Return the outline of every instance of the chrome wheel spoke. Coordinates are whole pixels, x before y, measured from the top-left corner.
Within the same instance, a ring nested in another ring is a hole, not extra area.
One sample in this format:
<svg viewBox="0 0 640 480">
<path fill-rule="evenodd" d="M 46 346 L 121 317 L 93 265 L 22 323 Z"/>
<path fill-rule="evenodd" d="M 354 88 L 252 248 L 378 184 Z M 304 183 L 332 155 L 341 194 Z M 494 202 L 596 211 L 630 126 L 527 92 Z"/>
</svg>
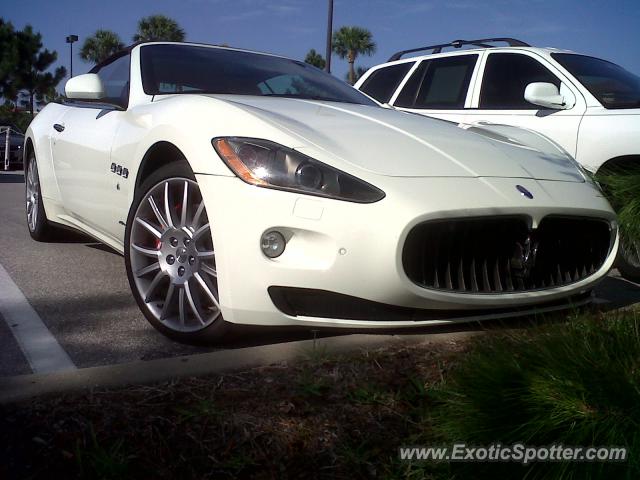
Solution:
<svg viewBox="0 0 640 480">
<path fill-rule="evenodd" d="M 167 223 L 168 223 L 169 227 L 174 227 L 170 206 L 169 191 L 169 182 L 167 181 L 164 185 L 164 206 Z"/>
<path fill-rule="evenodd" d="M 140 269 L 135 273 L 136 277 L 141 277 L 161 268 L 159 262 L 156 262 L 151 264 L 146 267 Z"/>
<path fill-rule="evenodd" d="M 188 206 L 188 185 L 189 185 L 188 181 L 185 181 L 184 183 L 183 198 L 181 208 L 181 215 L 180 226 L 184 227 L 185 225 L 186 227 L 186 221 Z"/>
<path fill-rule="evenodd" d="M 162 235 L 161 234 L 157 229 L 145 220 L 137 216 L 136 221 L 136 222 L 142 226 L 149 232 L 157 238 L 160 239 Z"/>
<path fill-rule="evenodd" d="M 216 306 L 218 309 L 220 308 L 218 300 L 215 296 L 212 291 L 204 280 L 199 273 L 195 273 L 194 276 L 198 282 L 200 286 L 204 292 Z"/>
<path fill-rule="evenodd" d="M 165 275 L 165 273 L 161 270 L 160 270 L 151 282 L 149 286 L 145 295 L 145 303 L 149 302 L 158 285 Z"/>
<path fill-rule="evenodd" d="M 192 239 L 193 241 L 197 241 L 204 233 L 210 230 L 210 225 L 211 224 L 207 223 L 194 232 Z"/>
<path fill-rule="evenodd" d="M 201 266 L 202 271 L 210 275 L 215 278 L 217 278 L 217 271 L 212 267 L 208 265 L 203 263 Z"/>
<path fill-rule="evenodd" d="M 210 258 L 215 256 L 215 255 L 214 251 L 198 251 L 197 253 L 199 258 Z"/>
<path fill-rule="evenodd" d="M 195 316 L 202 325 L 205 325 L 205 322 L 202 317 L 194 301 L 189 282 L 187 281 L 184 285 L 184 290 L 186 294 L 190 307 L 193 312 Z"/>
<path fill-rule="evenodd" d="M 159 318 L 161 321 L 167 318 L 168 311 L 173 295 L 175 287 L 174 287 L 173 283 L 170 283 L 165 297 L 164 302 L 161 313 L 160 314 L 160 318 Z"/>
<path fill-rule="evenodd" d="M 143 255 L 154 258 L 160 256 L 161 253 L 160 250 L 143 247 L 139 245 L 135 244 L 132 244 L 132 248 Z"/>
<path fill-rule="evenodd" d="M 163 230 L 163 231 L 169 228 L 169 225 L 159 210 L 157 205 L 153 197 L 151 195 L 148 199 L 148 201 L 154 214 L 160 225 Z"/>
<path fill-rule="evenodd" d="M 204 210 L 204 201 L 202 200 L 199 205 L 197 209 L 192 222 L 192 226 L 194 230 L 197 229 L 200 221 L 200 219 Z"/>
<path fill-rule="evenodd" d="M 185 320 L 185 288 L 180 288 L 182 289 L 179 289 L 178 301 L 179 305 L 179 314 L 180 324 L 184 327 L 186 323 Z"/>
</svg>

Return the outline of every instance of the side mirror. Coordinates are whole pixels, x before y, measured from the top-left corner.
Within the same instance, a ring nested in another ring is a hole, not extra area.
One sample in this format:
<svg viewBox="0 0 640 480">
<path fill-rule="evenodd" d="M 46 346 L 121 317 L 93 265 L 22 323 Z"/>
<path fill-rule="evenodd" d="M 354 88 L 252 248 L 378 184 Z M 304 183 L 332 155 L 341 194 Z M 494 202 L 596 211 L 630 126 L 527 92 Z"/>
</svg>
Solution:
<svg viewBox="0 0 640 480">
<path fill-rule="evenodd" d="M 530 103 L 546 108 L 553 109 L 566 109 L 571 107 L 568 105 L 564 95 L 561 95 L 559 90 L 553 83 L 539 82 L 527 84 L 524 94 L 524 99 Z"/>
<path fill-rule="evenodd" d="M 98 75 L 89 73 L 87 74 L 79 75 L 68 80 L 65 85 L 65 93 L 68 99 L 83 100 L 98 100 L 104 98 L 105 94 L 102 82 Z"/>
</svg>

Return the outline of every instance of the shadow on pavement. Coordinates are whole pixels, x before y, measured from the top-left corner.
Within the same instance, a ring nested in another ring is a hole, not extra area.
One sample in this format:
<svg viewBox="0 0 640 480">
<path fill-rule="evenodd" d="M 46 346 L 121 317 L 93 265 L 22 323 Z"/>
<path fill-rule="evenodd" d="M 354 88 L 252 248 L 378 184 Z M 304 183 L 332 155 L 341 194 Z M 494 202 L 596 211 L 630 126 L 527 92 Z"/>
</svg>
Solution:
<svg viewBox="0 0 640 480">
<path fill-rule="evenodd" d="M 530 328 L 538 325 L 571 321 L 571 310 L 513 318 L 404 329 L 364 330 L 352 330 L 309 327 L 263 327 L 234 325 L 224 343 L 203 346 L 180 344 L 165 337 L 150 326 L 137 308 L 130 292 L 106 292 L 55 299 L 45 296 L 32 300 L 33 307 L 45 318 L 55 319 L 53 333 L 79 367 L 114 364 L 136 360 L 148 360 L 209 352 L 224 349 L 231 350 L 241 348 L 348 335 L 354 333 L 380 335 L 426 335 L 457 332 L 496 331 L 517 328 Z M 609 310 L 640 303 L 640 287 L 617 277 L 609 277 L 597 288 L 597 297 L 606 299 L 609 303 L 597 305 L 598 310 Z M 576 311 L 588 311 L 593 307 L 585 306 Z M 91 248 L 95 248 L 95 244 L 87 244 Z"/>
</svg>

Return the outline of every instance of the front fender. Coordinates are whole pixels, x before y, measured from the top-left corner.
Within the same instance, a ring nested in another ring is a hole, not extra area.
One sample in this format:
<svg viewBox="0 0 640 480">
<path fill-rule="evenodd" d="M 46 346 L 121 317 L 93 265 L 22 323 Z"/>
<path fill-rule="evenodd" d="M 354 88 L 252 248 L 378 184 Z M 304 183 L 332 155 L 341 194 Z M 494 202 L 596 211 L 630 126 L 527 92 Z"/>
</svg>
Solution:
<svg viewBox="0 0 640 480">
<path fill-rule="evenodd" d="M 288 146 L 295 142 L 294 137 L 268 123 L 257 116 L 237 107 L 231 102 L 203 96 L 187 96 L 173 95 L 148 104 L 135 107 L 128 111 L 124 121 L 117 134 L 112 151 L 112 161 L 129 169 L 132 180 L 129 184 L 128 199 L 132 202 L 135 191 L 132 187 L 147 153 L 158 142 L 168 142 L 184 155 L 194 173 L 229 177 L 236 176 L 219 157 L 212 145 L 211 140 L 219 136 L 246 136 L 268 139 Z"/>
<path fill-rule="evenodd" d="M 46 200 L 52 200 L 56 202 L 60 202 L 61 198 L 54 170 L 51 145 L 53 128 L 54 124 L 59 122 L 69 107 L 56 103 L 49 103 L 44 109 L 37 114 L 28 127 L 25 133 L 25 145 L 30 140 L 33 146 L 37 161 L 41 193 L 45 201 L 45 209 L 47 205 Z M 24 155 L 28 154 L 25 147 Z"/>
</svg>

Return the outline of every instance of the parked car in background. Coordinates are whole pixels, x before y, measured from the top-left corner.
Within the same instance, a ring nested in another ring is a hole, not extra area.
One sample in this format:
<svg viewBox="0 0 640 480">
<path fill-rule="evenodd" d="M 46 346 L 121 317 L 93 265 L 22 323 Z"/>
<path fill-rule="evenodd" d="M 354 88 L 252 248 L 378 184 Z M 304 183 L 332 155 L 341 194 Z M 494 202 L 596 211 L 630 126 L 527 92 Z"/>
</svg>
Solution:
<svg viewBox="0 0 640 480">
<path fill-rule="evenodd" d="M 401 51 L 393 55 L 387 63 L 373 67 L 361 77 L 355 86 L 375 99 L 401 110 L 467 124 L 506 124 L 537 131 L 556 142 L 591 173 L 602 173 L 626 167 L 640 168 L 640 78 L 617 65 L 605 60 L 554 48 L 535 48 L 513 38 L 492 38 L 467 41 L 462 40 Z M 640 244 L 622 246 L 617 265 L 623 275 L 631 280 L 640 281 Z M 403 59 L 404 55 L 430 50 L 428 54 Z M 446 47 L 453 47 L 454 51 L 442 52 Z M 508 46 L 494 46 L 504 42 Z M 465 45 L 473 48 L 461 49 Z"/>
<path fill-rule="evenodd" d="M 16 125 L 9 122 L 4 122 L 0 119 L 0 170 L 6 170 L 21 169 L 23 166 L 23 154 L 24 134 L 20 131 Z M 8 158 L 5 153 L 7 142 L 6 135 L 9 134 L 9 153 Z M 6 162 L 8 160 L 8 165 Z"/>
<path fill-rule="evenodd" d="M 134 45 L 66 83 L 66 102 L 48 104 L 28 127 L 26 149 L 26 220 L 33 239 L 44 240 L 54 223 L 76 228 L 123 252 L 131 290 L 151 325 L 175 339 L 192 342 L 219 339 L 231 323 L 242 324 L 358 328 L 402 328 L 529 314 L 589 303 L 591 289 L 607 275 L 617 252 L 619 237 L 614 213 L 599 189 L 564 150 L 525 131 L 517 141 L 489 128 L 463 129 L 451 123 L 387 109 L 336 78 L 305 63 L 273 55 L 206 45 L 162 42 Z"/>
</svg>

